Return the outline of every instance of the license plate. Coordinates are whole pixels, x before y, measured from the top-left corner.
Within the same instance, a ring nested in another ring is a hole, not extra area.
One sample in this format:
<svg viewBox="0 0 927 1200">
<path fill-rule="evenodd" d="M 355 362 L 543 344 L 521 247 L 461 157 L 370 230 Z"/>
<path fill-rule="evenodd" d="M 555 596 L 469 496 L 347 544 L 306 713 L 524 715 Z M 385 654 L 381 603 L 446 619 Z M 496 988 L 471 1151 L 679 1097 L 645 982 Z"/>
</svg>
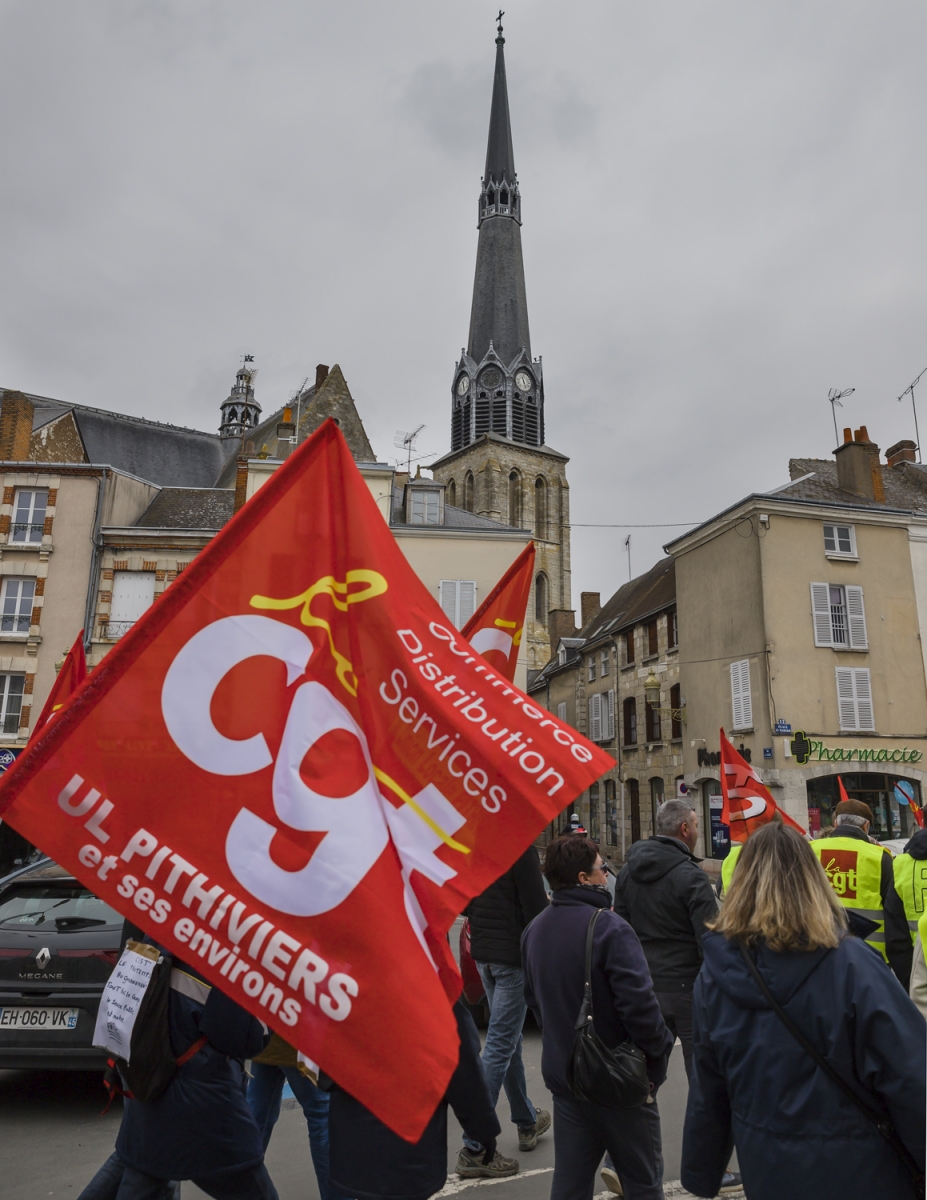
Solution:
<svg viewBox="0 0 927 1200">
<path fill-rule="evenodd" d="M 14 1007 L 12 1008 L 0 1008 L 0 1029 L 35 1030 L 68 1030 L 76 1028 L 79 1010 L 75 1009 L 47 1007 Z"/>
</svg>

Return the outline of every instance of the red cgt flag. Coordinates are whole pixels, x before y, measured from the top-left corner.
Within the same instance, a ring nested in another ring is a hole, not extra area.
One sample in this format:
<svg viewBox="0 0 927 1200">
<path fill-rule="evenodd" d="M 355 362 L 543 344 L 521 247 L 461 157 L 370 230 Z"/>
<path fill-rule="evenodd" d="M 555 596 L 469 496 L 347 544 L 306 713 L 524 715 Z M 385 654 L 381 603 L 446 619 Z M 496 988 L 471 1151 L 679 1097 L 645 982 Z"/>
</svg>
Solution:
<svg viewBox="0 0 927 1200">
<path fill-rule="evenodd" d="M 723 801 L 721 821 L 729 827 L 731 842 L 743 843 L 756 830 L 774 819 L 778 813 L 783 822 L 805 835 L 806 831 L 778 806 L 767 786 L 760 780 L 752 766 L 743 758 L 728 740 L 722 727 L 720 734 L 721 760 L 721 778 Z"/>
<path fill-rule="evenodd" d="M 445 1091 L 459 1053 L 449 1000 L 461 986 L 445 935 L 458 912 L 511 864 L 553 816 L 612 764 L 610 757 L 499 678 L 452 627 L 400 552 L 333 421 L 328 421 L 290 457 L 107 656 L 3 779 L 0 797 L 4 818 L 111 904 L 285 1037 L 404 1138 L 417 1140 Z"/>
<path fill-rule="evenodd" d="M 83 642 L 83 631 L 82 629 L 74 643 L 66 655 L 37 722 L 30 736 L 31 743 L 52 717 L 61 710 L 68 697 L 77 689 L 87 676 L 87 670 Z"/>
<path fill-rule="evenodd" d="M 467 624 L 463 627 L 462 634 L 493 668 L 512 681 L 515 675 L 518 653 L 523 635 L 526 610 L 532 585 L 535 559 L 535 546 L 532 541 L 517 558 Z"/>
</svg>

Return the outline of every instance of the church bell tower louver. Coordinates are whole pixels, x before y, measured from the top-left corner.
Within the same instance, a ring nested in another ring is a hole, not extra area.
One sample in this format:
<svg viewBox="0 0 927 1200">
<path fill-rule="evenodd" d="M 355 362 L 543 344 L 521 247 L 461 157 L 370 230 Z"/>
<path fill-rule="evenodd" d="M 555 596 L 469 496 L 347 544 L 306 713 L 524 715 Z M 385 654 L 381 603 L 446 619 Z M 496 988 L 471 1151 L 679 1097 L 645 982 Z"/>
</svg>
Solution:
<svg viewBox="0 0 927 1200">
<path fill-rule="evenodd" d="M 569 497 L 565 469 L 568 458 L 545 444 L 543 368 L 541 358 L 532 359 L 521 239 L 522 197 L 515 167 L 500 13 L 486 157 L 478 204 L 478 240 L 468 343 L 455 365 L 451 388 L 451 450 L 431 466 L 435 479 L 446 485 L 446 503 L 533 532 L 537 548 L 537 569 L 523 642 L 528 670 L 539 670 L 549 660 L 548 612 L 571 607 Z"/>
</svg>

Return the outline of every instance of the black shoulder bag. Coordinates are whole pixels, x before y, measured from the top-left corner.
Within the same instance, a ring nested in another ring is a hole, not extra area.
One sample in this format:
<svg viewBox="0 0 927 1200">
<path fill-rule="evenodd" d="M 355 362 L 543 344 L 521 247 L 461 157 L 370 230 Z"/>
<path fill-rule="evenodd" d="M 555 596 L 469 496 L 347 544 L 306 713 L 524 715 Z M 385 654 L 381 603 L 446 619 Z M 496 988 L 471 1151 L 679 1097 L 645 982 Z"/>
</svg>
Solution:
<svg viewBox="0 0 927 1200">
<path fill-rule="evenodd" d="M 874 1125 L 900 1158 L 911 1179 L 917 1195 L 922 1198 L 925 1194 L 925 1178 L 919 1167 L 897 1133 L 889 1116 L 863 1100 L 796 1025 L 773 996 L 744 944 L 739 942 L 739 947 L 744 960 L 766 1000 L 791 1035 L 814 1061 L 819 1068 L 836 1084 L 841 1091 Z"/>
<path fill-rule="evenodd" d="M 575 1026 L 574 1043 L 568 1069 L 568 1083 L 575 1097 L 608 1109 L 622 1109 L 643 1105 L 651 1092 L 644 1053 L 630 1040 L 612 1049 L 607 1047 L 597 1034 L 594 1027 L 591 977 L 593 940 L 596 922 L 602 910 L 596 909 L 588 924 L 585 947 L 585 978 L 583 1000 Z"/>
</svg>

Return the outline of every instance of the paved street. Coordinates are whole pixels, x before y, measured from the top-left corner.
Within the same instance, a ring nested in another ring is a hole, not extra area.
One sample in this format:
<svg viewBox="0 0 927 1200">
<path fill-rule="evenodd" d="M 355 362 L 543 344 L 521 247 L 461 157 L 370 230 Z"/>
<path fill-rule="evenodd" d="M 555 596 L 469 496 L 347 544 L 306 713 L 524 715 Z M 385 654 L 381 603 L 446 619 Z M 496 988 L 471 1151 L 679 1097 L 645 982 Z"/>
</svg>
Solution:
<svg viewBox="0 0 927 1200">
<path fill-rule="evenodd" d="M 97 1076 L 83 1073 L 0 1071 L 0 1163 L 4 1164 L 1 1192 L 5 1200 L 36 1200 L 42 1196 L 76 1197 L 112 1149 L 122 1110 L 117 1103 L 104 1118 L 99 1115 L 105 1099 Z M 283 1200 L 319 1200 L 311 1164 L 305 1122 L 294 1100 L 286 1102 L 267 1155 L 268 1167 Z M 681 1052 L 677 1046 L 672 1058 L 669 1078 L 660 1095 L 667 1182 L 677 1180 L 686 1092 Z M 554 1153 L 550 1134 L 532 1152 L 521 1156 L 523 1173 L 511 1180 L 492 1183 L 492 1200 L 547 1200 Z M 526 1034 L 525 1055 L 529 1092 L 535 1103 L 550 1108 L 550 1099 L 540 1077 L 540 1035 L 533 1029 Z M 500 1148 L 504 1154 L 518 1156 L 517 1139 L 503 1100 L 498 1109 L 503 1126 Z M 450 1117 L 448 1168 L 451 1174 L 459 1144 L 459 1125 Z M 442 1194 L 476 1193 L 473 1182 L 453 1179 Z M 203 1193 L 188 1183 L 183 1188 L 184 1200 L 203 1197 Z M 684 1194 L 668 1187 L 667 1196 Z"/>
</svg>

